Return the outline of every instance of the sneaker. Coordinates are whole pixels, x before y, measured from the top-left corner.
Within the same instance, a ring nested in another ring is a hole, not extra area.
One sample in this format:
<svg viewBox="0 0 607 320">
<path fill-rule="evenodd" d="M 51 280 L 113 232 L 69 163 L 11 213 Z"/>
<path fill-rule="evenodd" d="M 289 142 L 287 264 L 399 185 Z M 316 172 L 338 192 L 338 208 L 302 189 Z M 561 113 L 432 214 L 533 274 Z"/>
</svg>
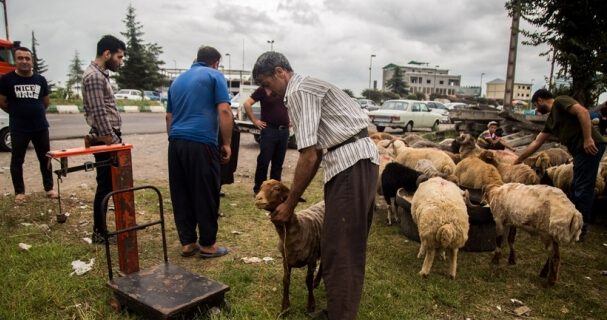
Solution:
<svg viewBox="0 0 607 320">
<path fill-rule="evenodd" d="M 15 204 L 20 205 L 25 203 L 26 199 L 26 195 L 23 193 L 19 194 L 16 194 L 15 197 Z"/>
<path fill-rule="evenodd" d="M 101 233 L 95 232 L 94 232 L 92 236 L 92 242 L 95 244 L 105 244 L 105 240 L 103 235 Z M 108 237 L 108 243 L 112 245 L 115 245 L 117 241 L 117 236 L 115 235 Z"/>
<path fill-rule="evenodd" d="M 55 190 L 51 189 L 46 192 L 46 197 L 52 199 L 57 199 L 59 197 L 57 192 Z"/>
</svg>

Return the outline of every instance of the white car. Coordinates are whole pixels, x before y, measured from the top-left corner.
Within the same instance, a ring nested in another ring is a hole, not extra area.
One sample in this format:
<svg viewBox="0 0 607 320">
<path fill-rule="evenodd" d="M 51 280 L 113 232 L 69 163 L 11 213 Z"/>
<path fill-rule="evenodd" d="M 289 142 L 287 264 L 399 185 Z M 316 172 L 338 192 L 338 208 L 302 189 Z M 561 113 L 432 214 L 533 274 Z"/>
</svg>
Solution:
<svg viewBox="0 0 607 320">
<path fill-rule="evenodd" d="M 115 99 L 120 100 L 142 100 L 143 98 L 143 94 L 140 90 L 130 89 L 122 89 L 120 90 L 114 94 Z"/>
<path fill-rule="evenodd" d="M 427 105 L 431 112 L 435 113 L 441 116 L 440 122 L 443 123 L 448 123 L 450 122 L 449 115 L 449 109 L 443 104 L 439 102 L 433 101 L 424 101 Z"/>
<path fill-rule="evenodd" d="M 466 108 L 468 105 L 466 103 L 456 102 L 452 102 L 454 103 L 449 103 L 445 104 L 445 107 L 449 110 L 464 108 Z"/>
<path fill-rule="evenodd" d="M 405 132 L 414 130 L 412 128 L 429 128 L 436 131 L 440 122 L 441 116 L 435 113 L 431 113 L 425 102 L 413 100 L 388 100 L 377 110 L 369 112 L 369 116 L 372 122 L 376 127 L 379 132 L 383 132 L 386 127 L 397 128 L 402 128 Z"/>
<path fill-rule="evenodd" d="M 9 126 L 9 116 L 7 113 L 0 109 L 0 151 L 11 151 L 12 149 Z"/>
</svg>

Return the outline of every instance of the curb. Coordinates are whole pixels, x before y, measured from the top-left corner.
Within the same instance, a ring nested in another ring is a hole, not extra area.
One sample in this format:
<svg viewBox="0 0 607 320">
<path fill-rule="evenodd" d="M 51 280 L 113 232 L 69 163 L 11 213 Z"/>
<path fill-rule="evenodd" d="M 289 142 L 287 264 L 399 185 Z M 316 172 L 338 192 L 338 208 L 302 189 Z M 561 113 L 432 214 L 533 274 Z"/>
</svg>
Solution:
<svg viewBox="0 0 607 320">
<path fill-rule="evenodd" d="M 156 105 L 157 106 L 128 106 L 118 107 L 119 112 L 130 113 L 148 112 L 155 113 L 165 113 L 166 111 L 165 107 Z M 72 114 L 79 113 L 84 112 L 80 110 L 79 106 L 75 105 L 52 105 L 47 109 L 47 113 Z"/>
</svg>

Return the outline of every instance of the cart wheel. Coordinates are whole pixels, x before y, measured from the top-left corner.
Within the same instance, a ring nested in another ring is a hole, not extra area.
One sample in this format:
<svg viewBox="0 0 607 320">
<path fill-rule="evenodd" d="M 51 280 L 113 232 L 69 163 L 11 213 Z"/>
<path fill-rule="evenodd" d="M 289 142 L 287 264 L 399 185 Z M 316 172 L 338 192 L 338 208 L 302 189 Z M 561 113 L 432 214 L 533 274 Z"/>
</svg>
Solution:
<svg viewBox="0 0 607 320">
<path fill-rule="evenodd" d="M 112 297 L 109 302 L 111 307 L 116 313 L 120 313 L 122 310 L 122 306 L 120 302 L 116 297 Z"/>
</svg>

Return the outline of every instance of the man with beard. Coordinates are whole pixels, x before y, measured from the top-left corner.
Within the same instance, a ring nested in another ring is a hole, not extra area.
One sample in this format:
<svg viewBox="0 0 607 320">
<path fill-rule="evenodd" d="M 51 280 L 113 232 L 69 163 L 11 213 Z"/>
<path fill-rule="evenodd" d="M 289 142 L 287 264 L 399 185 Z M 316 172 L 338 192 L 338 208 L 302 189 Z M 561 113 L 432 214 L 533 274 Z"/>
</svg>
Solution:
<svg viewBox="0 0 607 320">
<path fill-rule="evenodd" d="M 91 128 L 85 139 L 85 146 L 121 143 L 121 118 L 117 109 L 109 77 L 109 70 L 115 72 L 120 68 L 126 47 L 124 42 L 110 35 L 102 36 L 97 45 L 97 55 L 95 59 L 84 72 L 82 89 L 85 115 L 87 123 Z M 105 196 L 112 191 L 111 167 L 107 166 L 96 167 L 97 175 L 97 186 L 93 208 L 94 222 L 92 239 L 94 243 L 103 243 L 104 223 L 102 219 L 102 201 Z M 110 159 L 110 153 L 95 153 L 94 157 L 96 162 L 104 161 Z"/>
<path fill-rule="evenodd" d="M 49 92 L 46 79 L 42 76 L 33 72 L 33 59 L 32 52 L 27 48 L 19 47 L 15 49 L 16 63 L 16 70 L 3 76 L 0 81 L 0 107 L 10 115 L 10 125 L 12 148 L 10 170 L 15 193 L 15 204 L 23 204 L 26 199 L 23 175 L 23 164 L 29 142 L 33 143 L 40 166 L 40 171 L 42 175 L 44 189 L 48 198 L 57 198 L 57 192 L 53 190 L 52 166 L 46 154 L 50 149 L 48 122 L 46 118 L 46 109 L 49 104 Z"/>
<path fill-rule="evenodd" d="M 535 139 L 523 152 L 514 163 L 520 163 L 540 148 L 550 135 L 557 137 L 562 144 L 566 146 L 573 157 L 573 169 L 572 194 L 569 195 L 578 210 L 583 214 L 584 223 L 580 240 L 584 240 L 587 232 L 587 225 L 591 219 L 595 185 L 599 164 L 605 149 L 605 141 L 597 130 L 592 126 L 588 110 L 571 97 L 567 96 L 554 97 L 547 89 L 540 89 L 535 92 L 531 100 L 539 113 L 544 114 L 549 114 L 544 128 Z"/>
</svg>

